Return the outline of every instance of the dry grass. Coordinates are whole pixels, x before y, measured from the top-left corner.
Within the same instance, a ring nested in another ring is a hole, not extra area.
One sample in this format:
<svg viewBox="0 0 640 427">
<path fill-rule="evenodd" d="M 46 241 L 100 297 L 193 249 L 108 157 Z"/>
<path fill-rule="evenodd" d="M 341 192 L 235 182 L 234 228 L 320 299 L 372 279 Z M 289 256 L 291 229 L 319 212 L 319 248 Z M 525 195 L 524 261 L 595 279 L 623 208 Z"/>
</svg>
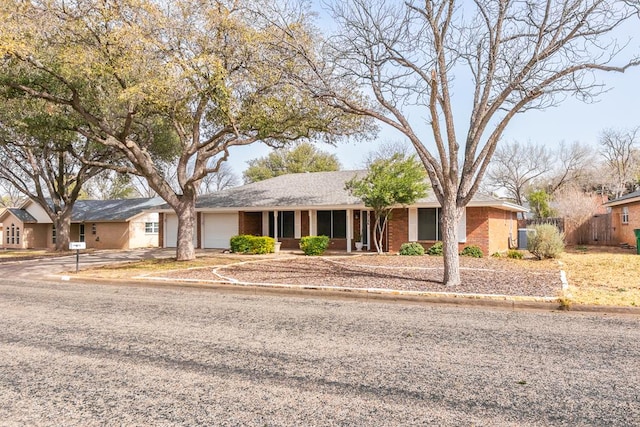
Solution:
<svg viewBox="0 0 640 427">
<path fill-rule="evenodd" d="M 14 258 L 35 257 L 42 256 L 51 254 L 51 252 L 44 250 L 0 250 L 0 258 L 6 259 L 7 258 Z"/>
<path fill-rule="evenodd" d="M 231 264 L 245 259 L 237 257 L 219 255 L 221 256 L 203 256 L 191 261 L 181 261 L 179 262 L 172 258 L 149 259 L 124 263 L 113 264 L 82 270 L 78 274 L 78 276 L 95 277 L 114 279 L 126 279 L 160 271 L 169 271 Z"/>
<path fill-rule="evenodd" d="M 610 305 L 617 306 L 640 306 L 640 256 L 633 251 L 612 247 L 605 248 L 592 246 L 586 247 L 570 248 L 560 259 L 567 274 L 571 299 L 574 303 L 581 304 Z"/>
</svg>

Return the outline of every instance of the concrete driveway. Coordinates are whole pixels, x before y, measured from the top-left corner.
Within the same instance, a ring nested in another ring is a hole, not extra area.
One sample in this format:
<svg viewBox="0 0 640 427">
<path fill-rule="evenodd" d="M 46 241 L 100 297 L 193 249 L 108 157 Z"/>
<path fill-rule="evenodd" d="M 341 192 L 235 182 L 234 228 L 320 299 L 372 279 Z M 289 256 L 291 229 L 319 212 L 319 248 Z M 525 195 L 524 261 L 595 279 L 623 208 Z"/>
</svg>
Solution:
<svg viewBox="0 0 640 427">
<path fill-rule="evenodd" d="M 32 259 L 17 261 L 6 261 L 0 262 L 0 272 L 4 277 L 43 278 L 53 274 L 57 274 L 65 272 L 74 272 L 76 268 L 76 254 L 65 256 L 48 256 L 37 259 Z M 144 249 L 124 250 L 108 250 L 88 252 L 80 252 L 78 264 L 80 269 L 119 262 L 123 262 L 154 258 L 162 258 L 175 257 L 175 249 L 142 248 Z"/>
<path fill-rule="evenodd" d="M 3 425 L 58 426 L 137 425 L 218 425 L 223 426 L 356 425 L 360 426 L 455 425 L 528 426 L 567 425 L 640 426 L 640 371 L 640 321 L 638 317 L 547 312 L 516 311 L 422 305 L 409 305 L 260 295 L 256 296 L 182 288 L 169 289 L 39 281 L 20 281 L 4 277 L 0 285 L 0 417 Z"/>
</svg>

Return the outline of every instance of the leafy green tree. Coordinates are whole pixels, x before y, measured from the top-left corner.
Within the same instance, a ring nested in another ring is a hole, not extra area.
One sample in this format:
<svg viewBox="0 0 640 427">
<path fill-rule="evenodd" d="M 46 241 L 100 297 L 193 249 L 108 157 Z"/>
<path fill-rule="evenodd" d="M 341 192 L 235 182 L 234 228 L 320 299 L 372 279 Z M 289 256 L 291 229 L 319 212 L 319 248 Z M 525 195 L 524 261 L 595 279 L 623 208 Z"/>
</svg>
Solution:
<svg viewBox="0 0 640 427">
<path fill-rule="evenodd" d="M 551 197 L 545 190 L 540 189 L 532 191 L 527 195 L 527 199 L 529 202 L 530 207 L 534 214 L 535 218 L 548 218 L 554 215 L 554 213 L 549 204 Z"/>
<path fill-rule="evenodd" d="M 293 7 L 293 3 L 207 0 L 176 0 L 169 2 L 158 0 L 78 0 L 71 2 L 60 0 L 6 0 L 0 3 L 0 85 L 5 97 L 16 96 L 41 99 L 52 105 L 65 106 L 77 122 L 75 129 L 89 140 L 119 150 L 129 163 L 115 166 L 107 162 L 91 162 L 94 165 L 144 177 L 151 188 L 170 205 L 178 217 L 177 260 L 194 259 L 195 201 L 202 179 L 226 161 L 231 147 L 248 145 L 260 141 L 277 146 L 301 139 L 327 138 L 331 141 L 345 135 L 362 132 L 361 118 L 328 106 L 301 85 L 299 81 L 319 78 L 291 47 L 291 39 L 313 51 L 317 50 L 317 41 L 305 10 Z M 175 173 L 175 183 L 169 179 L 166 166 Z"/>
<path fill-rule="evenodd" d="M 393 209 L 400 206 L 408 205 L 425 196 L 428 188 L 426 181 L 426 174 L 422 166 L 415 156 L 405 156 L 396 152 L 390 159 L 382 159 L 374 160 L 369 164 L 367 174 L 362 178 L 355 177 L 346 183 L 346 189 L 354 196 L 360 198 L 365 205 L 374 211 L 374 242 L 377 252 L 382 254 L 388 221 L 391 217 Z"/>
<path fill-rule="evenodd" d="M 4 103 L 0 111 L 0 179 L 11 184 L 13 188 L 32 200 L 44 210 L 51 220 L 56 230 L 55 250 L 63 251 L 68 249 L 70 237 L 71 214 L 76 201 L 83 195 L 83 186 L 93 177 L 99 174 L 103 169 L 85 162 L 81 159 L 97 162 L 113 161 L 118 158 L 107 148 L 86 142 L 79 134 L 68 129 L 73 125 L 62 108 L 48 107 L 41 101 L 16 102 L 12 100 Z"/>
<path fill-rule="evenodd" d="M 336 171 L 341 167 L 336 155 L 319 150 L 312 144 L 307 142 L 303 142 L 290 148 L 275 149 L 268 156 L 248 161 L 249 166 L 243 173 L 245 183 L 255 182 L 286 174 L 309 172 Z"/>
</svg>

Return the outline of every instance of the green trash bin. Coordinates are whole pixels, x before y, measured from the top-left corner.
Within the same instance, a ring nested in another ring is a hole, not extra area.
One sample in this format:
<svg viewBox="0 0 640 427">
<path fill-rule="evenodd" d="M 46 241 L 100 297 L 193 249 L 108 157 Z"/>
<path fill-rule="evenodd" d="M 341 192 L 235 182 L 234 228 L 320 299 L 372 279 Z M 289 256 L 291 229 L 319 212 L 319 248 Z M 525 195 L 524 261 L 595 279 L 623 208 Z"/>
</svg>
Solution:
<svg viewBox="0 0 640 427">
<path fill-rule="evenodd" d="M 634 229 L 634 231 L 636 238 L 636 252 L 639 256 L 640 254 L 640 229 Z"/>
</svg>

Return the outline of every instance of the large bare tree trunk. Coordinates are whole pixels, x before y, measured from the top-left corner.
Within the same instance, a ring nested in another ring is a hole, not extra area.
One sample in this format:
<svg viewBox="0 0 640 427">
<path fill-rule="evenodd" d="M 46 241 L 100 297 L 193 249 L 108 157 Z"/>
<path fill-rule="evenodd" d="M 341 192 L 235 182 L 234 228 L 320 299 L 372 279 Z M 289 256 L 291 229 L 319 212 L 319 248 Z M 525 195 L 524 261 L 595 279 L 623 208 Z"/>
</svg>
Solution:
<svg viewBox="0 0 640 427">
<path fill-rule="evenodd" d="M 196 222 L 195 199 L 195 194 L 185 195 L 182 196 L 181 202 L 175 210 L 178 218 L 177 245 L 176 259 L 179 261 L 186 261 L 195 259 L 195 251 L 193 241 Z"/>
<path fill-rule="evenodd" d="M 444 277 L 443 279 L 445 286 L 458 286 L 461 282 L 458 249 L 458 243 L 459 239 L 458 232 L 458 226 L 461 215 L 464 208 L 458 208 L 454 197 L 445 195 L 441 214 L 444 264 Z"/>
<path fill-rule="evenodd" d="M 65 209 L 57 215 L 53 220 L 53 225 L 56 230 L 56 240 L 54 248 L 56 252 L 66 251 L 69 250 L 70 234 L 71 217 L 72 209 Z"/>
</svg>

